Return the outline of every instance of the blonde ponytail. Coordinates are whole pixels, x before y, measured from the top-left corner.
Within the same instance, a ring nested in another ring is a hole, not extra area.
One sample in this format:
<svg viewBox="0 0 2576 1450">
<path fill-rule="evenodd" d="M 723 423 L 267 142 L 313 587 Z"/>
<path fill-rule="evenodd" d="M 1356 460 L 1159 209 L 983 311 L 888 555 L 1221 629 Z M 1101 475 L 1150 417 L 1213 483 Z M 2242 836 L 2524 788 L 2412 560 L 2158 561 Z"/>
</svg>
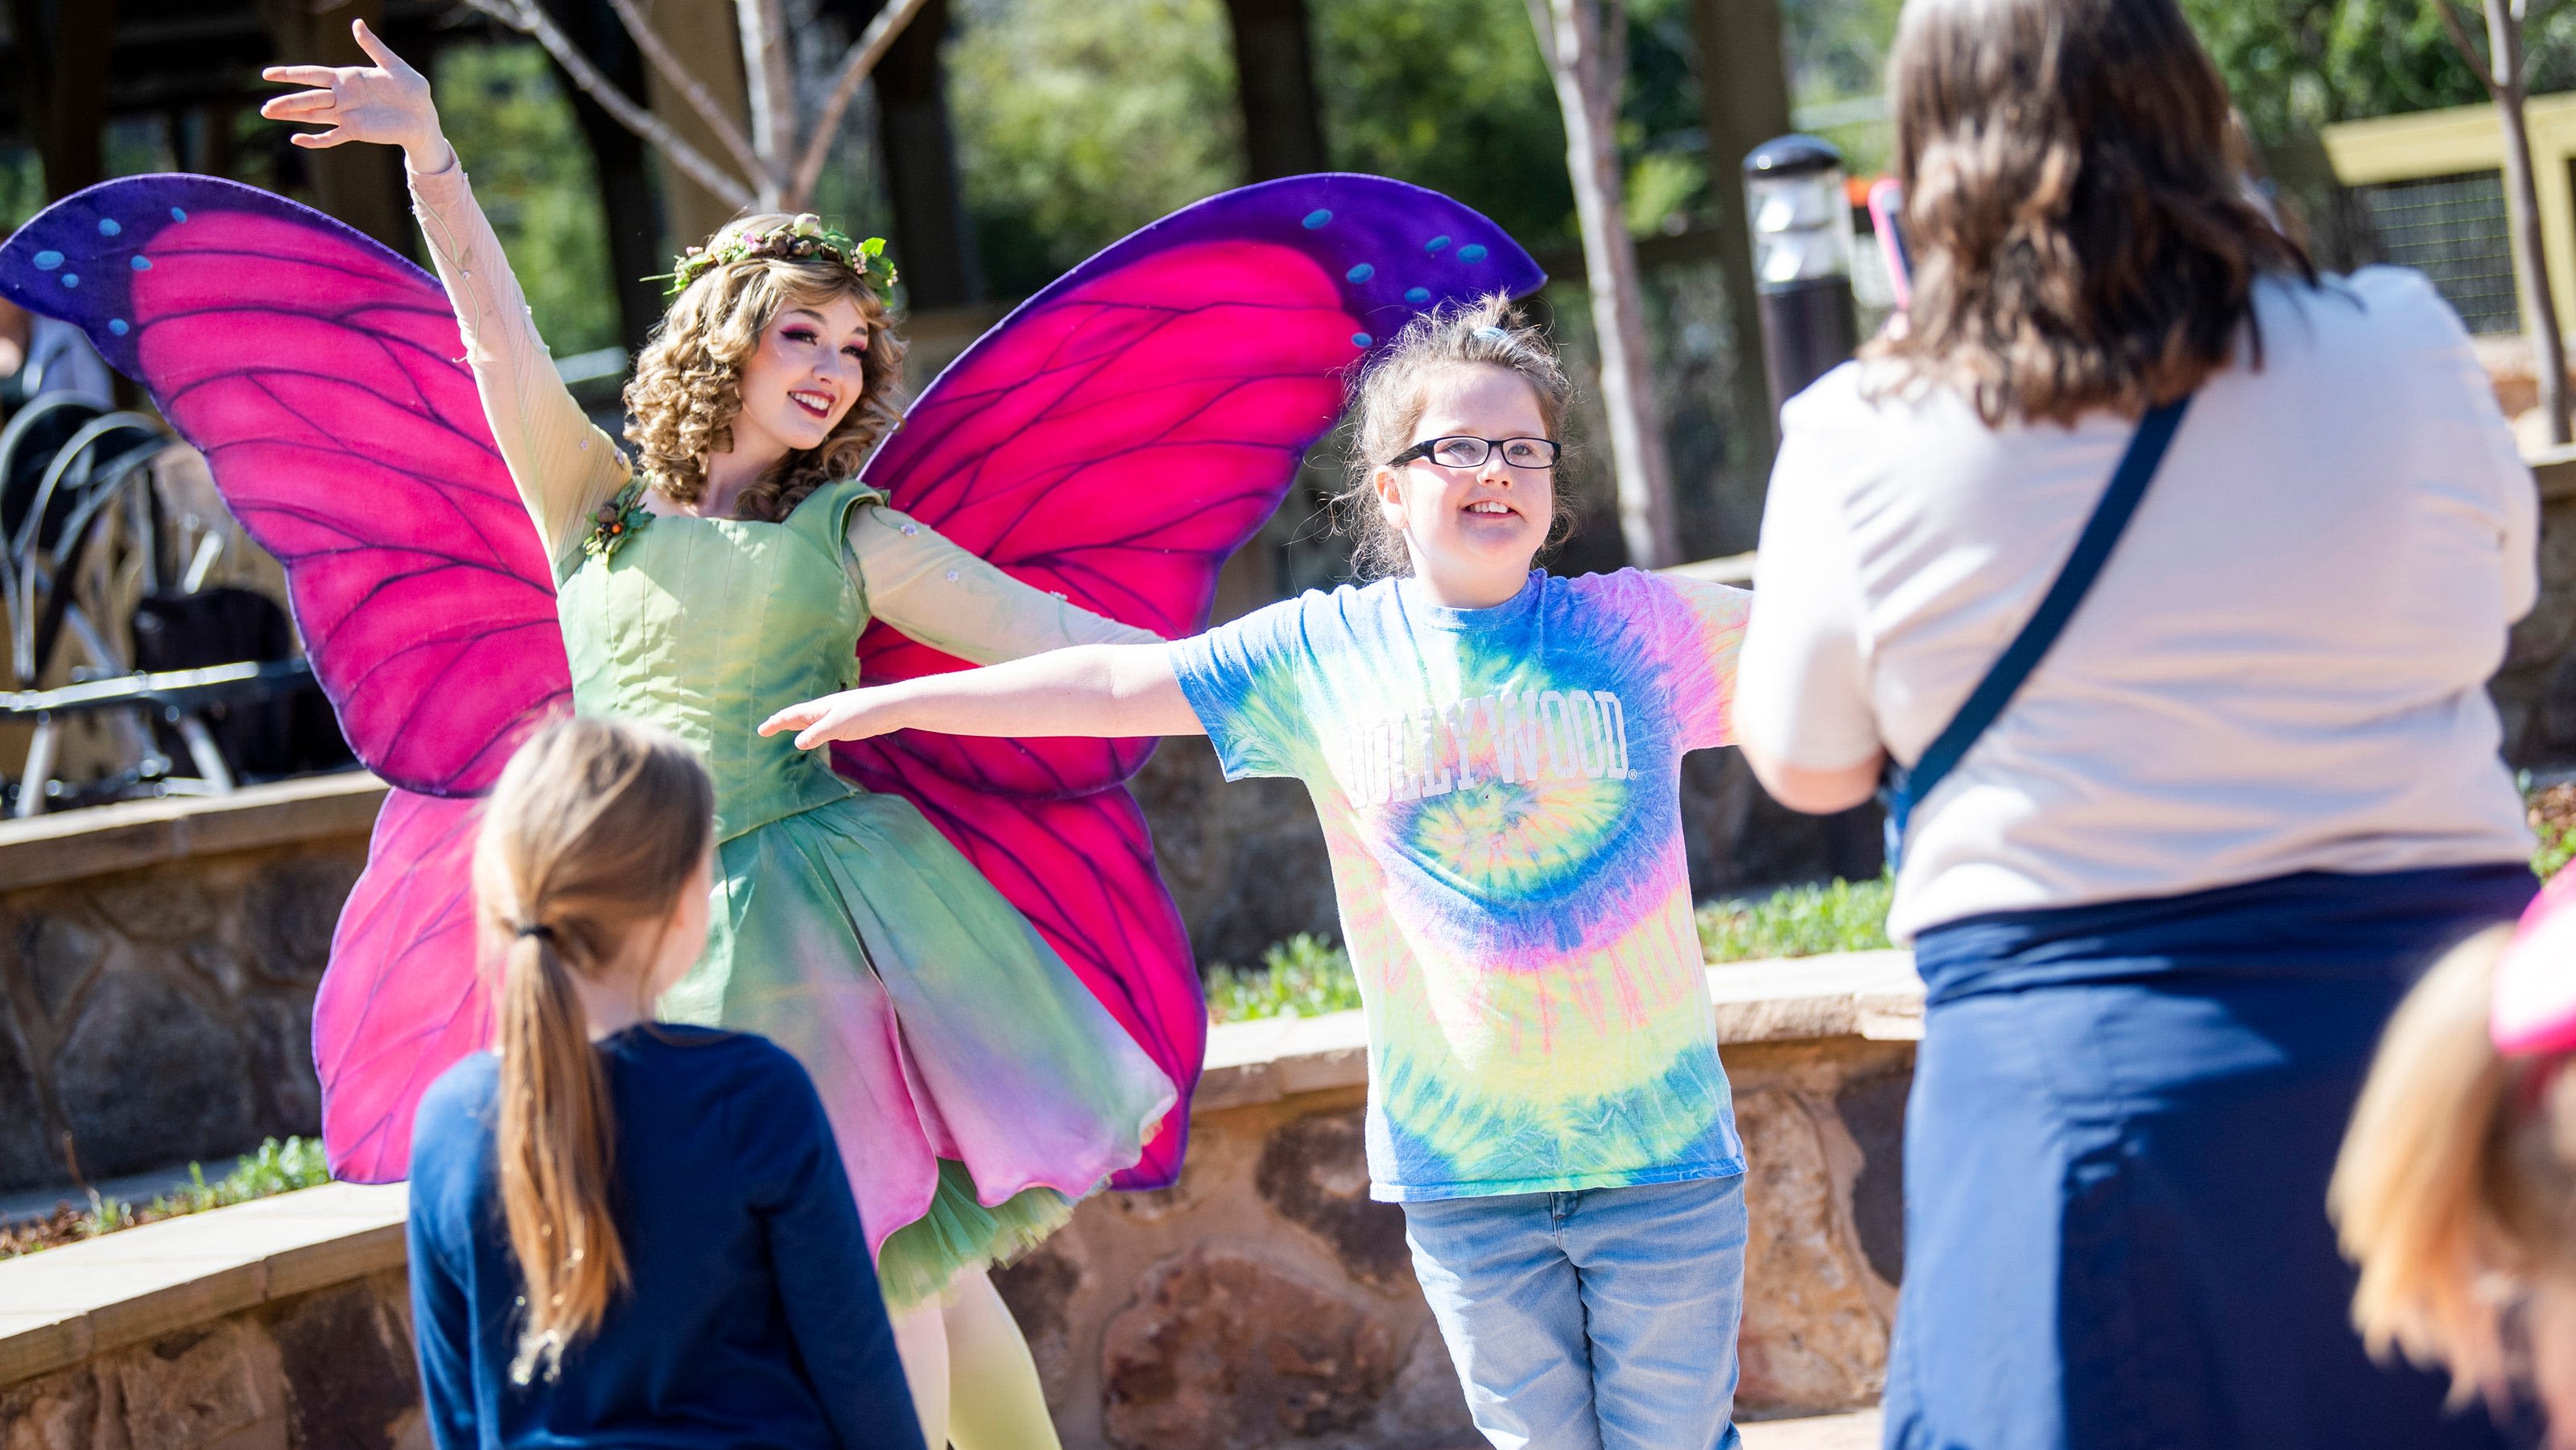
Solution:
<svg viewBox="0 0 2576 1450">
<path fill-rule="evenodd" d="M 2576 1082 L 2562 1057 L 2507 1057 L 2490 1040 L 2489 1010 L 2495 966 L 2513 931 L 2501 925 L 2458 946 L 2418 983 L 2389 1022 L 2346 1135 L 2327 1198 L 2345 1252 L 2361 1269 L 2351 1316 L 2374 1355 L 2448 1367 L 2455 1404 L 2479 1392 L 2501 1407 L 2534 1371 L 2556 1418 L 2565 1415 L 2564 1389 L 2549 1380 L 2567 1367 L 2515 1353 L 2509 1323 L 2519 1302 L 2526 1329 L 2563 1335 L 2576 1300 Z"/>
<path fill-rule="evenodd" d="M 599 720 L 570 719 L 533 734 L 506 768 L 486 808 L 474 865 L 478 917 L 500 963 L 498 1167 L 505 1225 L 525 1283 L 525 1309 L 511 1375 L 519 1382 L 555 1374 L 568 1345 L 594 1329 L 629 1275 L 614 1216 L 613 1113 L 606 1078 L 574 980 L 630 975 L 640 996 L 656 946 L 644 932 L 663 923 L 710 845 L 713 791 L 704 770 L 684 746 L 662 733 Z"/>
</svg>

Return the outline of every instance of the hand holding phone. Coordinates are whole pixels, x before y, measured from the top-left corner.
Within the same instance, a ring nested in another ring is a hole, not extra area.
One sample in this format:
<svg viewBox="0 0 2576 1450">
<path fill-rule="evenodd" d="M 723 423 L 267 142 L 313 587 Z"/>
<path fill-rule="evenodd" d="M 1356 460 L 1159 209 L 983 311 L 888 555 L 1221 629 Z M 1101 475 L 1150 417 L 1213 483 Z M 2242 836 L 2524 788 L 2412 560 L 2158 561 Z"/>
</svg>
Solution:
<svg viewBox="0 0 2576 1450">
<path fill-rule="evenodd" d="M 1868 193 L 1868 209 L 1891 283 L 1897 309 L 1902 312 L 1910 306 L 1910 253 L 1902 229 L 1903 192 L 1901 184 L 1893 178 L 1881 178 L 1872 184 Z"/>
</svg>

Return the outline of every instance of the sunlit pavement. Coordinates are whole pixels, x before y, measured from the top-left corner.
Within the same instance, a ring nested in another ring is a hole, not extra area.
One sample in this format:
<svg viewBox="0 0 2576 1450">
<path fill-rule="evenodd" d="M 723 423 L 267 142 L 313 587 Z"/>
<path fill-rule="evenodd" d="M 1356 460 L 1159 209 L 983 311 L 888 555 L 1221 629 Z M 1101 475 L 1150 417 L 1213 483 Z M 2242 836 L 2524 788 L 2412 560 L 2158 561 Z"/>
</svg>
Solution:
<svg viewBox="0 0 2576 1450">
<path fill-rule="evenodd" d="M 1801 1419 L 1738 1424 L 1746 1450 L 1876 1450 L 1881 1436 L 1881 1414 L 1876 1408 L 1854 1413 Z"/>
</svg>

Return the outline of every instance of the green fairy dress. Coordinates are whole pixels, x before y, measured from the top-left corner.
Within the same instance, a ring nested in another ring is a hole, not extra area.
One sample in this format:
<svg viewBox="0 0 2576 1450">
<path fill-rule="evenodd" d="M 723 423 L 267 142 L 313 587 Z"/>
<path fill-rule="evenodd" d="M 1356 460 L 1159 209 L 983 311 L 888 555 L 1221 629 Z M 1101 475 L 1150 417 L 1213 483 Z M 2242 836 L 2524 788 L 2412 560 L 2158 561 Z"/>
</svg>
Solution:
<svg viewBox="0 0 2576 1450">
<path fill-rule="evenodd" d="M 863 581 L 844 560 L 851 512 L 883 496 L 855 479 L 822 486 L 779 523 L 644 514 L 630 482 L 582 548 L 562 551 L 558 602 L 579 713 L 646 721 L 673 732 L 699 752 L 714 776 L 718 837 L 713 924 L 706 955 L 662 1003 L 664 1017 L 761 1033 L 789 1049 L 810 1071 L 836 1130 L 889 1302 L 906 1305 L 936 1292 L 959 1270 L 1006 1259 L 1063 1223 L 1075 1199 L 1139 1158 L 1145 1135 L 1175 1100 L 1174 1088 L 1029 924 L 907 800 L 864 791 L 783 735 L 762 739 L 755 727 L 778 708 L 856 683 L 855 640 L 870 617 Z"/>
</svg>

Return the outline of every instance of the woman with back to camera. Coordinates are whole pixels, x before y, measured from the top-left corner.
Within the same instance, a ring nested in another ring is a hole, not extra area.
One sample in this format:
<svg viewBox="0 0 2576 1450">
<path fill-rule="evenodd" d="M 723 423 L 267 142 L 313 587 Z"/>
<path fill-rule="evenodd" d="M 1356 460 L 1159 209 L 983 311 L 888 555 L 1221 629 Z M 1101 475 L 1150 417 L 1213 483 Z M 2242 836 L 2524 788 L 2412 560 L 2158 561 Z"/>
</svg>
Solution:
<svg viewBox="0 0 2576 1450">
<path fill-rule="evenodd" d="M 1908 321 L 1786 408 L 1736 706 L 1737 737 L 1766 786 L 1792 807 L 1825 812 L 1867 801 L 1889 759 L 1905 821 L 1891 935 L 1914 944 L 1930 1002 L 1905 1139 L 1907 1264 L 1885 1402 L 1891 1447 L 2422 1447 L 2496 1444 L 2482 1411 L 2445 1417 L 2438 1377 L 2372 1363 L 2345 1318 L 2354 1280 L 2337 1255 L 2323 1200 L 2337 1140 L 2383 1020 L 2436 951 L 2529 899 L 2528 838 L 2484 684 L 2536 593 L 2534 489 L 2459 322 L 2420 275 L 2386 268 L 2326 280 L 2250 196 L 2223 84 L 2172 0 L 1914 0 L 1890 64 L 1915 282 Z"/>
</svg>

